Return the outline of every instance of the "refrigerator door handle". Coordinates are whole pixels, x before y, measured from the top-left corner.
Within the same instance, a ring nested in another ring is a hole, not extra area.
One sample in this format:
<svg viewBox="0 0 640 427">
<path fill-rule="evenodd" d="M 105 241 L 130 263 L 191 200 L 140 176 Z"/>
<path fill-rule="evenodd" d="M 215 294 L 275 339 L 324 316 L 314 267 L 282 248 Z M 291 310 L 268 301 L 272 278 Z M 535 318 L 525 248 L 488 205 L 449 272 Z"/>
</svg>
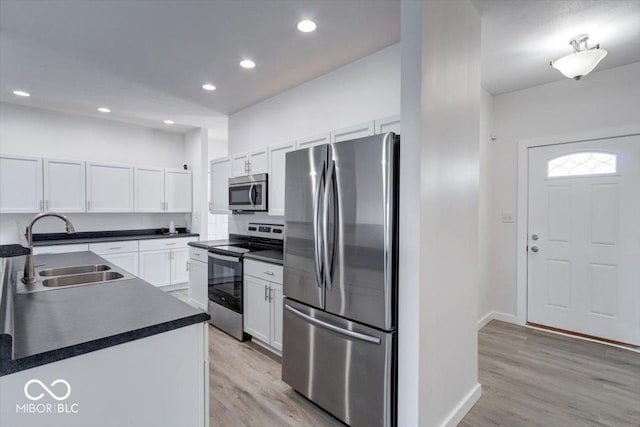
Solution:
<svg viewBox="0 0 640 427">
<path fill-rule="evenodd" d="M 321 254 L 322 248 L 322 242 L 320 238 L 320 215 L 319 211 L 321 206 L 320 201 L 320 197 L 324 190 L 324 184 L 325 174 L 323 165 L 316 187 L 314 212 L 313 215 L 313 227 L 314 249 L 314 260 L 315 274 L 318 287 L 323 287 L 322 266 Z"/>
<path fill-rule="evenodd" d="M 369 343 L 379 345 L 381 344 L 381 339 L 376 337 L 344 329 L 313 317 L 306 314 L 290 306 L 285 304 L 284 308 L 291 313 L 305 320 L 311 324 L 322 328 L 327 329 L 350 338 Z"/>
<path fill-rule="evenodd" d="M 323 220 L 322 225 L 323 251 L 324 279 L 328 290 L 332 289 L 333 285 L 331 276 L 332 270 L 332 260 L 329 255 L 329 209 L 329 195 L 335 179 L 335 161 L 331 160 L 331 163 L 328 169 L 324 192 L 323 203 Z M 335 238 L 333 243 L 335 246 Z M 335 196 L 335 190 L 334 192 L 334 198 Z M 334 201 L 334 207 L 335 205 L 335 199 Z"/>
</svg>

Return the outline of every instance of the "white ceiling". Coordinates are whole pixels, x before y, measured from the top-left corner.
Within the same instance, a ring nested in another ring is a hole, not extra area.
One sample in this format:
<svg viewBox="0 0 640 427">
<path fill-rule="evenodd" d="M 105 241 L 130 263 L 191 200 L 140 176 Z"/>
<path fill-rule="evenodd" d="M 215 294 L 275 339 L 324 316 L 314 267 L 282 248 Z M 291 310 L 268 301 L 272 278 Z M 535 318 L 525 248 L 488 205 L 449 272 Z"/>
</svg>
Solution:
<svg viewBox="0 0 640 427">
<path fill-rule="evenodd" d="M 572 52 L 568 42 L 573 37 L 586 32 L 590 37 L 590 45 L 600 44 L 609 54 L 597 67 L 596 71 L 640 61 L 640 0 L 598 0 L 473 0 L 482 15 L 482 86 L 494 95 L 565 79 L 558 71 L 550 67 L 549 62 Z"/>
<path fill-rule="evenodd" d="M 156 127 L 169 127 L 160 123 L 167 118 L 177 122 L 171 129 L 183 131 L 195 126 L 216 127 L 227 115 L 400 41 L 400 0 L 299 1 L 281 0 L 233 0 L 199 1 L 159 0 L 137 1 L 24 1 L 2 0 L 0 4 L 0 100 L 97 116 Z M 299 33 L 295 24 L 304 17 L 317 21 L 318 29 L 313 33 Z M 238 62 L 245 56 L 253 58 L 258 66 L 253 70 L 240 69 Z M 17 87 L 31 92 L 31 98 L 21 99 L 11 94 Z M 99 115 L 95 109 L 102 104 L 112 109 L 110 116 Z M 219 88 L 211 94 L 200 89 L 206 81 Z"/>
<path fill-rule="evenodd" d="M 197 0 L 93 1 L 58 0 L 40 1 L 0 0 L 0 100 L 111 119 L 182 132 L 197 126 L 220 130 L 220 138 L 224 137 L 227 115 L 400 41 L 400 0 Z M 494 95 L 563 79 L 561 74 L 549 66 L 549 61 L 571 52 L 568 39 L 582 33 L 590 33 L 592 43 L 598 43 L 610 52 L 596 70 L 640 61 L 640 0 L 472 0 L 482 15 L 482 85 Z M 297 31 L 296 22 L 303 18 L 312 18 L 319 24 L 316 33 L 304 34 Z M 240 69 L 237 62 L 246 55 L 258 62 L 255 70 Z M 33 97 L 26 99 L 15 97 L 11 92 L 18 88 L 30 91 Z M 211 94 L 200 89 L 203 82 L 214 83 L 219 88 Z M 103 104 L 114 111 L 108 115 L 99 114 L 95 109 Z M 175 120 L 174 127 L 161 124 L 164 119 Z"/>
</svg>

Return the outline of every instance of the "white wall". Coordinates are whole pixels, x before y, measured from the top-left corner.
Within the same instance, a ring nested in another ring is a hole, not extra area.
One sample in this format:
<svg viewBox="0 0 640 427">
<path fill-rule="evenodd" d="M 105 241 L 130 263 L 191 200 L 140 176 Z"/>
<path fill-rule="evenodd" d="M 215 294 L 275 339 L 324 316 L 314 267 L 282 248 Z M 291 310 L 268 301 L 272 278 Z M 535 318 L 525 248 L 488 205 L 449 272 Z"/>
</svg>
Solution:
<svg viewBox="0 0 640 427">
<path fill-rule="evenodd" d="M 400 43 L 391 46 L 315 79 L 238 112 L 229 117 L 229 153 L 232 154 L 257 148 L 279 144 L 379 118 L 399 114 L 400 110 Z"/>
<path fill-rule="evenodd" d="M 276 145 L 376 119 L 399 114 L 400 110 L 400 44 L 396 44 L 368 56 L 238 112 L 229 117 L 229 132 L 228 153 L 233 154 L 258 148 Z M 246 215 L 230 215 L 229 220 L 229 233 L 245 233 L 248 222 L 284 223 L 283 217 L 257 213 Z"/>
<path fill-rule="evenodd" d="M 185 161 L 192 173 L 193 182 L 192 199 L 192 209 L 190 229 L 204 237 L 208 235 L 208 152 L 209 142 L 207 129 L 200 128 L 189 132 L 184 135 L 184 141 Z"/>
<path fill-rule="evenodd" d="M 218 129 L 213 133 L 210 129 L 208 137 L 209 141 L 208 148 L 208 154 L 209 160 L 227 156 L 228 154 L 228 125 L 225 125 L 222 130 Z M 228 223 L 229 215 L 213 214 L 208 213 L 208 240 L 217 240 L 226 239 L 228 236 Z M 213 185 L 219 185 L 223 188 L 227 187 L 227 183 L 216 183 Z M 210 192 L 210 182 L 208 182 L 207 189 L 209 196 Z"/>
<path fill-rule="evenodd" d="M 492 206 L 492 175 L 493 165 L 491 153 L 491 135 L 493 131 L 493 96 L 482 88 L 481 95 L 480 124 L 480 171 L 479 180 L 480 184 L 479 191 L 479 229 L 478 242 L 479 254 L 478 275 L 479 279 L 478 288 L 478 319 L 482 319 L 492 311 L 492 307 L 490 295 L 491 289 L 491 279 L 490 275 L 493 261 L 491 248 L 492 244 L 491 223 L 493 211 Z"/>
<path fill-rule="evenodd" d="M 640 62 L 629 65 L 596 72 L 579 81 L 565 80 L 505 94 L 494 97 L 494 130 L 498 139 L 491 144 L 492 183 L 492 205 L 490 233 L 493 237 L 491 258 L 495 260 L 490 276 L 491 290 L 490 296 L 493 311 L 516 315 L 516 223 L 501 223 L 501 212 L 516 212 L 517 200 L 517 145 L 519 140 L 636 124 L 640 124 L 640 85 L 637 80 L 640 75 Z"/>
<path fill-rule="evenodd" d="M 185 162 L 184 135 L 149 128 L 105 120 L 0 102 L 0 153 L 111 162 L 180 168 Z M 187 217 L 183 214 L 92 214 L 69 214 L 78 231 L 117 229 L 132 229 L 168 227 L 169 222 L 173 220 L 177 226 L 185 226 Z M 26 226 L 33 214 L 1 214 L 0 219 L 0 244 L 20 242 Z M 36 232 L 58 232 L 64 229 L 54 219 L 38 223 Z"/>
<path fill-rule="evenodd" d="M 420 296 L 420 387 L 421 393 L 420 424 L 426 426 L 455 425 L 480 396 L 477 372 L 477 338 L 479 154 L 479 137 L 481 94 L 480 79 L 480 16 L 470 1 L 441 2 L 427 0 L 423 5 L 422 153 L 421 160 L 421 283 L 423 290 Z"/>
</svg>

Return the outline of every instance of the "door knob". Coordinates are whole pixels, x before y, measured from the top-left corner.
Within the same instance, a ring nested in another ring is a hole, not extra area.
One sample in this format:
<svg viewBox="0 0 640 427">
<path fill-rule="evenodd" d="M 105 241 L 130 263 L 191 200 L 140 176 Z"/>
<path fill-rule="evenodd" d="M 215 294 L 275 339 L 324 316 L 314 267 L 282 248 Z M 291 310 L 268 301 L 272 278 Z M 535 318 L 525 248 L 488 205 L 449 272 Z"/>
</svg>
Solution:
<svg viewBox="0 0 640 427">
<path fill-rule="evenodd" d="M 532 252 L 537 253 L 539 250 L 540 249 L 536 246 L 532 246 L 531 249 Z"/>
<path fill-rule="evenodd" d="M 532 240 L 537 241 L 539 238 L 540 237 L 536 234 L 533 234 L 531 237 Z"/>
</svg>

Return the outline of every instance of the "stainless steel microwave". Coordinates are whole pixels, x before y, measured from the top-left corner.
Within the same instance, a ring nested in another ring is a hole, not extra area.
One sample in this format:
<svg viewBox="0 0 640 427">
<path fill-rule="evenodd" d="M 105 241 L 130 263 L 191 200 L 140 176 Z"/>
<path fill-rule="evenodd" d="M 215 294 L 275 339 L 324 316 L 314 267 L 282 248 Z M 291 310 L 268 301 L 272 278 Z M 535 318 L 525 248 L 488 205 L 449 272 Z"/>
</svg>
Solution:
<svg viewBox="0 0 640 427">
<path fill-rule="evenodd" d="M 257 174 L 231 178 L 229 178 L 228 201 L 229 210 L 236 212 L 249 211 L 268 211 L 268 202 L 268 174 Z"/>
</svg>

